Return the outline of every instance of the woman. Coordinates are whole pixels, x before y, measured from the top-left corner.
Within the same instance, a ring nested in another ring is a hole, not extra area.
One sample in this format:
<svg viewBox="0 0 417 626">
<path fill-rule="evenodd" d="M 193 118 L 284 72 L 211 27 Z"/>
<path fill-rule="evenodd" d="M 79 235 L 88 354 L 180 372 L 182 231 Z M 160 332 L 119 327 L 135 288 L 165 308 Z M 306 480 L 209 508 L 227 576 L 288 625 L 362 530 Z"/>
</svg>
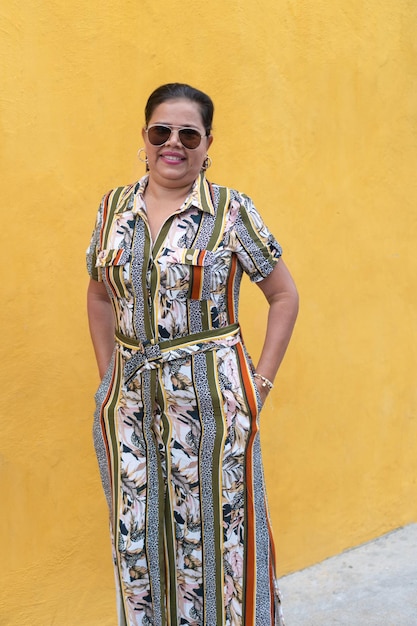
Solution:
<svg viewBox="0 0 417 626">
<path fill-rule="evenodd" d="M 208 183 L 204 175 L 209 163 L 213 106 L 209 96 L 187 85 L 174 83 L 158 87 L 151 95 L 145 109 L 146 124 L 142 132 L 148 174 L 137 183 L 112 190 L 102 200 L 88 254 L 89 273 L 88 306 L 91 335 L 102 381 L 96 395 L 95 443 L 105 492 L 109 503 L 117 585 L 120 625 L 273 626 L 283 623 L 275 577 L 274 551 L 266 503 L 258 430 L 258 414 L 268 394 L 290 338 L 298 307 L 296 288 L 281 258 L 281 249 L 260 218 L 250 199 L 234 190 Z M 245 351 L 238 324 L 238 291 L 243 271 L 260 286 L 270 306 L 264 345 L 256 371 Z"/>
</svg>

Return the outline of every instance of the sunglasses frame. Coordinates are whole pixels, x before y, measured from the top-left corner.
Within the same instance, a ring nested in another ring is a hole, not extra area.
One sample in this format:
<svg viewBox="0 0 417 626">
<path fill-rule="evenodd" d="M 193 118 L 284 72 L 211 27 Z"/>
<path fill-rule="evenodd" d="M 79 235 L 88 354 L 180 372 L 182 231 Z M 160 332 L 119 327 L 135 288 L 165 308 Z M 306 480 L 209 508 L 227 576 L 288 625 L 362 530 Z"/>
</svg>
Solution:
<svg viewBox="0 0 417 626">
<path fill-rule="evenodd" d="M 201 134 L 196 128 L 184 126 L 179 126 L 154 123 L 144 129 L 148 135 L 148 139 L 153 146 L 159 147 L 165 144 L 170 138 L 174 130 L 177 130 L 179 139 L 183 147 L 187 149 L 192 150 L 196 149 L 200 146 L 202 138 L 210 136 L 206 133 L 207 134 Z M 170 131 L 170 133 L 166 140 L 161 143 L 155 144 L 149 139 L 149 130 L 156 127 L 160 127 L 165 128 Z M 181 130 L 190 130 L 194 132 L 200 136 L 200 141 L 198 145 L 192 148 L 185 145 L 181 137 Z"/>
</svg>

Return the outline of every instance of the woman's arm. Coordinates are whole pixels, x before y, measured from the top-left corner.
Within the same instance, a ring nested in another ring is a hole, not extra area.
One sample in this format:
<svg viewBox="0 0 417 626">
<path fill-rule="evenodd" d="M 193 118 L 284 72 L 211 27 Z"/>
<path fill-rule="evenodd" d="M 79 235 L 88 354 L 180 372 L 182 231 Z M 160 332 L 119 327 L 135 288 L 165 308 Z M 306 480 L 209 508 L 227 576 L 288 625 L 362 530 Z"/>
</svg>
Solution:
<svg viewBox="0 0 417 626">
<path fill-rule="evenodd" d="M 298 294 L 293 279 L 281 258 L 268 277 L 257 283 L 264 294 L 269 304 L 269 310 L 265 340 L 256 370 L 258 374 L 273 382 L 276 374 L 286 351 L 291 336 L 298 312 Z M 262 385 L 262 380 L 256 377 L 256 383 L 260 392 L 262 401 L 265 401 L 269 388 Z"/>
<path fill-rule="evenodd" d="M 87 294 L 87 307 L 90 332 L 100 376 L 103 377 L 109 365 L 114 347 L 114 320 L 112 306 L 105 287 L 103 283 L 90 279 Z"/>
</svg>

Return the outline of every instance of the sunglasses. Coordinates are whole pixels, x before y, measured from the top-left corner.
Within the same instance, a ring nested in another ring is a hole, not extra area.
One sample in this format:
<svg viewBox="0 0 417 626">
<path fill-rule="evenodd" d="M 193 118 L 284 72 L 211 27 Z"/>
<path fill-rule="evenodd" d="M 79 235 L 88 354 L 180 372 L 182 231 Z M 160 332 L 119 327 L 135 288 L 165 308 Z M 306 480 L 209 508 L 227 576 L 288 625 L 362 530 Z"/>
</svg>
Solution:
<svg viewBox="0 0 417 626">
<path fill-rule="evenodd" d="M 170 126 L 158 124 L 153 124 L 145 129 L 150 143 L 155 146 L 161 146 L 167 142 L 171 136 L 173 129 L 177 129 L 179 138 L 183 146 L 188 149 L 195 149 L 201 144 L 201 139 L 207 135 L 201 134 L 198 130 L 189 127 L 175 126 Z"/>
</svg>

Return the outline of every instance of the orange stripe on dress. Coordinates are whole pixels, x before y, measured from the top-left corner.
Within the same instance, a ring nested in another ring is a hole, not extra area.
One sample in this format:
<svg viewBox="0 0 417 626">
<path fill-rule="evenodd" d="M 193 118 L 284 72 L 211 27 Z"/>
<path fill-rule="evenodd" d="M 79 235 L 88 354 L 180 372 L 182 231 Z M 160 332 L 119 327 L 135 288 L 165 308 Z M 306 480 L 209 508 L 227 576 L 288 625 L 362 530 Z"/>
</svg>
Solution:
<svg viewBox="0 0 417 626">
<path fill-rule="evenodd" d="M 198 300 L 201 298 L 202 279 L 202 275 L 203 267 L 201 266 L 193 266 L 191 271 L 192 275 L 191 299 Z"/>
<path fill-rule="evenodd" d="M 117 264 L 121 257 L 124 251 L 124 250 L 122 247 L 117 253 L 114 260 L 114 263 Z"/>
<path fill-rule="evenodd" d="M 236 346 L 245 393 L 250 410 L 251 420 L 251 430 L 246 449 L 246 458 L 245 462 L 246 472 L 246 501 L 247 505 L 246 518 L 247 522 L 246 527 L 246 581 L 245 604 L 245 626 L 254 626 L 255 622 L 256 576 L 256 537 L 253 484 L 253 445 L 255 436 L 258 429 L 256 419 L 258 413 L 256 398 L 251 377 L 248 370 L 248 366 L 242 345 L 239 342 Z"/>
<path fill-rule="evenodd" d="M 204 260 L 206 255 L 206 251 L 204 250 L 200 250 L 197 256 L 197 265 L 202 266 L 204 265 Z"/>
<path fill-rule="evenodd" d="M 272 565 L 275 571 L 276 565 L 276 559 L 275 546 L 269 516 L 268 514 L 267 519 L 267 523 L 269 536 L 270 548 L 271 555 Z M 268 506 L 266 500 L 265 503 L 265 510 L 268 510 Z"/>
</svg>

